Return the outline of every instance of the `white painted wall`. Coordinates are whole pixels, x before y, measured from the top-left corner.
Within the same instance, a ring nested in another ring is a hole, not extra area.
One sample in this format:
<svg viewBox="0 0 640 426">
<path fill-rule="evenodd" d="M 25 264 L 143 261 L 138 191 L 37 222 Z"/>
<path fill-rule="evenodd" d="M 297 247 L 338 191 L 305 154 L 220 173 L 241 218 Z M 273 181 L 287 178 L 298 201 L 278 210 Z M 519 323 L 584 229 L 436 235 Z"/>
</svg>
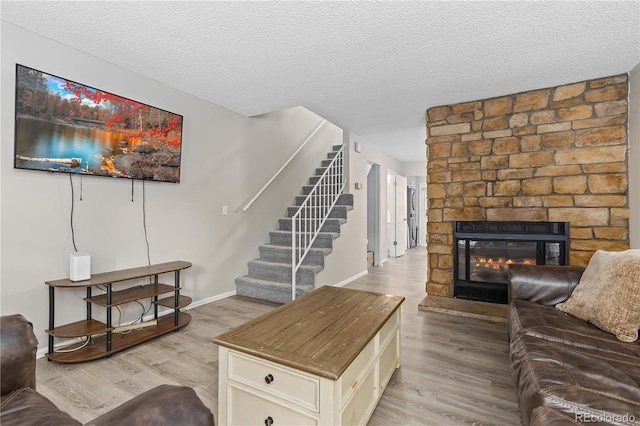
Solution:
<svg viewBox="0 0 640 426">
<path fill-rule="evenodd" d="M 342 129 L 327 124 L 301 153 L 297 162 L 285 171 L 246 214 L 239 211 L 311 132 L 321 118 L 302 107 L 251 118 L 247 118 L 198 98 L 2 21 L 1 25 L 0 170 L 1 182 L 0 205 L 0 309 L 3 314 L 21 313 L 33 323 L 41 348 L 46 347 L 47 337 L 44 331 L 48 326 L 48 289 L 44 281 L 68 277 L 69 255 L 72 251 L 69 218 L 71 201 L 68 175 L 13 169 L 15 64 L 19 63 L 183 115 L 184 123 L 181 184 L 146 182 L 145 187 L 148 237 L 152 264 L 179 259 L 192 262 L 194 266 L 183 273 L 183 293 L 192 296 L 195 303 L 202 303 L 235 291 L 234 279 L 247 273 L 247 261 L 258 256 L 258 245 L 267 241 L 269 231 L 277 228 L 277 222 L 333 144 L 342 143 Z M 91 253 L 93 273 L 145 265 L 147 261 L 142 222 L 142 181 L 134 182 L 134 198 L 131 202 L 131 180 L 84 177 L 83 182 L 83 201 L 76 200 L 74 223 L 78 249 Z M 85 314 L 84 291 L 56 291 L 56 324 L 82 319 Z M 353 252 L 332 258 L 333 269 L 328 268 L 336 282 L 346 280 L 353 269 L 363 270 L 365 266 L 354 268 L 351 261 Z M 126 306 L 124 321 L 132 320 L 140 314 L 138 306 Z M 344 246 L 359 245 L 360 235 L 353 243 L 346 232 L 341 239 Z M 229 205 L 229 215 L 222 216 L 222 205 Z M 356 229 L 358 225 L 354 219 L 349 224 Z M 100 308 L 93 310 L 100 318 Z"/>
<path fill-rule="evenodd" d="M 629 148 L 629 192 L 630 216 L 630 242 L 631 248 L 640 248 L 640 63 L 633 68 L 629 75 L 629 105 L 628 126 Z"/>
<path fill-rule="evenodd" d="M 405 176 L 423 177 L 423 182 L 426 178 L 426 152 L 425 155 L 425 160 L 419 161 L 401 163 L 402 167 L 399 173 Z"/>
</svg>

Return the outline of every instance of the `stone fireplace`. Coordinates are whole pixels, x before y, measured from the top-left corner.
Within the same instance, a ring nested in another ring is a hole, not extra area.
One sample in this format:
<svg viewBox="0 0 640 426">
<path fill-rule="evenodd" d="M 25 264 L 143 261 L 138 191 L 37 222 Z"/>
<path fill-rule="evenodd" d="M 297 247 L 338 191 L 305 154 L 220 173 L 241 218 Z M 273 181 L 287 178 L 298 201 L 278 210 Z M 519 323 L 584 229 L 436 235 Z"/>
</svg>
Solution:
<svg viewBox="0 0 640 426">
<path fill-rule="evenodd" d="M 454 225 L 454 297 L 498 303 L 508 303 L 508 265 L 513 264 L 546 265 L 567 265 L 568 258 L 569 222 L 520 222 L 456 221 Z"/>
<path fill-rule="evenodd" d="M 456 221 L 490 222 L 569 222 L 570 232 L 566 256 L 570 265 L 585 266 L 595 250 L 624 250 L 629 248 L 628 161 L 627 123 L 628 111 L 628 78 L 626 74 L 483 100 L 431 108 L 427 110 L 427 232 L 428 274 L 426 288 L 428 294 L 453 297 L 457 266 L 454 230 Z"/>
</svg>

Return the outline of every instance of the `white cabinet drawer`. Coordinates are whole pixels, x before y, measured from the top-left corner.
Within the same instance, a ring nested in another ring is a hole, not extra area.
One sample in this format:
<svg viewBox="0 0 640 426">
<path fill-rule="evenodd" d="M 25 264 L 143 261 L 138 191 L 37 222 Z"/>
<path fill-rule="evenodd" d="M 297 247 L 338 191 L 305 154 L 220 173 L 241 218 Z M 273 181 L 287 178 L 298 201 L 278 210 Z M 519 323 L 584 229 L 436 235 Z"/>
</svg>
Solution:
<svg viewBox="0 0 640 426">
<path fill-rule="evenodd" d="M 234 386 L 228 386 L 229 403 L 228 416 L 227 420 L 229 425 L 263 425 L 272 424 L 273 426 L 288 425 L 303 426 L 310 425 L 314 426 L 318 424 L 317 419 L 291 409 L 272 401 L 266 399 Z"/>
<path fill-rule="evenodd" d="M 390 341 L 388 342 L 387 346 L 383 348 L 379 358 L 379 389 L 381 393 L 386 386 L 395 370 L 399 364 L 400 354 L 399 335 L 399 331 L 394 334 Z"/>
<path fill-rule="evenodd" d="M 399 324 L 399 315 L 400 313 L 398 309 L 389 319 L 384 325 L 381 329 L 379 333 L 380 339 L 380 345 L 383 346 L 394 332 L 396 328 Z"/>
<path fill-rule="evenodd" d="M 249 357 L 235 352 L 230 352 L 228 360 L 228 375 L 230 379 L 279 397 L 313 411 L 319 411 L 319 390 L 320 384 L 318 378 L 279 366 L 267 361 Z"/>
<path fill-rule="evenodd" d="M 348 403 L 344 407 L 341 412 L 340 417 L 341 425 L 365 425 L 377 402 L 378 398 L 375 370 L 375 366 L 372 366 L 361 380 L 359 386 Z"/>
<path fill-rule="evenodd" d="M 361 376 L 365 373 L 368 365 L 376 359 L 376 352 L 375 339 L 372 339 L 342 375 L 341 382 L 341 396 L 342 394 L 341 405 L 351 395 L 359 385 L 362 378 Z"/>
</svg>

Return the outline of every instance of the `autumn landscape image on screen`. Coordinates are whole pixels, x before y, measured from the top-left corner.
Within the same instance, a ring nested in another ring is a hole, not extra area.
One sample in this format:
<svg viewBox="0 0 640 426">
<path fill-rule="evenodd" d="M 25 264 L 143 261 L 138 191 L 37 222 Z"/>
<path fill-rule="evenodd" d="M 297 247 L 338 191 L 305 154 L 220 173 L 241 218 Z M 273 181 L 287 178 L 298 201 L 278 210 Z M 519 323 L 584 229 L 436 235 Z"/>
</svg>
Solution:
<svg viewBox="0 0 640 426">
<path fill-rule="evenodd" d="M 17 64 L 16 78 L 15 168 L 61 172 L 173 182 L 179 182 L 180 176 L 182 129 L 182 116 L 30 68 Z"/>
</svg>

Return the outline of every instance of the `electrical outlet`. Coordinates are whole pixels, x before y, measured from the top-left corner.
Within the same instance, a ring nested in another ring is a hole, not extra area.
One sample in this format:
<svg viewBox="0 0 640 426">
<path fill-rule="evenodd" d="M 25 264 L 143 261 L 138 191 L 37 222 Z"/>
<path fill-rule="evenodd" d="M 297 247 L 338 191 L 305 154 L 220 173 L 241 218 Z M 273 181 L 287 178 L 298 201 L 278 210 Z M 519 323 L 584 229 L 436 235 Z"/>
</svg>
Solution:
<svg viewBox="0 0 640 426">
<path fill-rule="evenodd" d="M 228 206 L 224 205 L 222 207 L 222 215 L 227 215 L 228 213 Z"/>
</svg>

